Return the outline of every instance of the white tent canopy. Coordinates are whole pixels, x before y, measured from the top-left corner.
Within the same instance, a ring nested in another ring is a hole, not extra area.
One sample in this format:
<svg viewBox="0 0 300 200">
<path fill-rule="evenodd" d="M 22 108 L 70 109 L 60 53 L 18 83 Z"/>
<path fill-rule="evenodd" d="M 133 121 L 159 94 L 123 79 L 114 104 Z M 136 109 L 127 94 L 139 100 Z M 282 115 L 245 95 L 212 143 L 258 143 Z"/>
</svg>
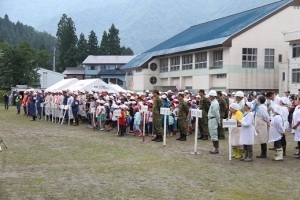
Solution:
<svg viewBox="0 0 300 200">
<path fill-rule="evenodd" d="M 61 90 L 65 88 L 67 88 L 72 85 L 78 82 L 79 80 L 76 78 L 72 78 L 70 79 L 64 79 L 47 88 L 46 90 Z"/>
<path fill-rule="evenodd" d="M 88 91 L 92 91 L 90 90 L 94 89 L 102 91 L 106 91 L 111 93 L 115 93 L 118 92 L 118 91 L 114 89 L 109 85 L 101 80 L 102 79 L 86 79 L 84 80 L 80 80 L 74 84 L 66 88 L 70 90 L 70 91 L 74 91 L 83 90 L 81 89 Z"/>
<path fill-rule="evenodd" d="M 121 92 L 126 93 L 127 91 L 121 87 L 119 85 L 110 83 L 109 86 L 118 92 Z"/>
</svg>

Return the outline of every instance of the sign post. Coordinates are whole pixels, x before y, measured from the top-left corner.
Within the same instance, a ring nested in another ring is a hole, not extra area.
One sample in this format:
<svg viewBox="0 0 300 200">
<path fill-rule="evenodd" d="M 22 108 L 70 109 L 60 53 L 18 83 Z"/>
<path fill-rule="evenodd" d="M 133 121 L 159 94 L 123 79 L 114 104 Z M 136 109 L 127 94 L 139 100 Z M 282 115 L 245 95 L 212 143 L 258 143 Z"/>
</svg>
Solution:
<svg viewBox="0 0 300 200">
<path fill-rule="evenodd" d="M 166 129 L 167 123 L 166 125 L 167 120 L 166 120 L 168 115 L 170 115 L 170 108 L 160 108 L 160 114 L 163 115 L 164 115 L 164 128 L 163 143 L 164 148 L 166 145 Z"/>
<path fill-rule="evenodd" d="M 148 106 L 142 106 L 141 108 L 141 112 L 143 112 L 143 143 L 145 140 L 145 135 L 146 121 L 146 113 L 148 110 Z"/>
<path fill-rule="evenodd" d="M 197 152 L 197 148 L 198 134 L 198 119 L 201 118 L 202 118 L 202 110 L 194 109 L 193 109 L 191 111 L 191 116 L 196 118 L 195 127 L 195 139 L 194 152 L 191 153 L 194 154 L 200 154 Z"/>
<path fill-rule="evenodd" d="M 40 110 L 41 108 L 40 113 L 40 120 L 44 119 L 43 118 L 44 107 L 44 103 L 41 103 L 40 106 Z"/>
<path fill-rule="evenodd" d="M 229 160 L 233 159 L 232 158 L 231 153 L 232 150 L 231 149 L 231 128 L 237 127 L 237 120 L 235 119 L 223 119 L 223 128 L 228 128 L 229 132 L 228 142 L 229 146 Z"/>
</svg>

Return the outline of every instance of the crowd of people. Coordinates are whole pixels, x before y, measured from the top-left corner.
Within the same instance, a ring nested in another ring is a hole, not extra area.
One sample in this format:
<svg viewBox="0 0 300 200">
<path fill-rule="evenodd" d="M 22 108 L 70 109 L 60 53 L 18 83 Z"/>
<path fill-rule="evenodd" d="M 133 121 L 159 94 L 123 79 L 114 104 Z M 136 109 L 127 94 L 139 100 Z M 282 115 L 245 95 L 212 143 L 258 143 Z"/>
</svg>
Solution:
<svg viewBox="0 0 300 200">
<path fill-rule="evenodd" d="M 179 134 L 178 141 L 186 141 L 188 135 L 195 131 L 195 117 L 191 116 L 191 109 L 202 109 L 202 118 L 198 120 L 199 134 L 198 139 L 203 140 L 211 139 L 214 149 L 208 152 L 212 154 L 219 154 L 219 140 L 225 139 L 225 130 L 222 125 L 223 119 L 236 119 L 238 127 L 228 128 L 231 136 L 231 146 L 234 153 L 232 157 L 247 162 L 253 161 L 253 145 L 259 144 L 261 148 L 260 154 L 255 158 L 267 158 L 267 143 L 275 143 L 268 150 L 275 150 L 274 161 L 281 161 L 286 154 L 286 141 L 285 137 L 288 132 L 292 133 L 299 149 L 300 145 L 300 95 L 292 95 L 287 90 L 282 98 L 273 92 L 261 93 L 257 92 L 245 93 L 240 91 L 229 93 L 211 90 L 207 93 L 200 89 L 198 94 L 194 95 L 186 90 L 181 92 L 175 91 L 160 92 L 154 89 L 150 94 L 149 90 L 142 92 L 112 93 L 110 94 L 106 91 L 93 90 L 89 91 L 82 90 L 70 91 L 66 89 L 54 91 L 37 91 L 31 89 L 20 95 L 17 91 L 14 95 L 14 99 L 17 109 L 17 114 L 21 114 L 22 107 L 24 115 L 32 116 L 32 122 L 41 119 L 55 123 L 74 125 L 85 124 L 89 128 L 101 131 L 115 131 L 117 136 L 121 137 L 125 135 L 140 136 L 146 135 L 152 137 L 153 142 L 163 142 L 164 116 L 160 112 L 160 108 L 170 108 L 171 114 L 167 116 L 166 131 L 167 138 Z M 295 158 L 300 158 L 299 151 L 295 154 Z M 146 128 L 143 133 L 144 124 Z M 7 95 L 3 98 L 8 99 Z"/>
</svg>

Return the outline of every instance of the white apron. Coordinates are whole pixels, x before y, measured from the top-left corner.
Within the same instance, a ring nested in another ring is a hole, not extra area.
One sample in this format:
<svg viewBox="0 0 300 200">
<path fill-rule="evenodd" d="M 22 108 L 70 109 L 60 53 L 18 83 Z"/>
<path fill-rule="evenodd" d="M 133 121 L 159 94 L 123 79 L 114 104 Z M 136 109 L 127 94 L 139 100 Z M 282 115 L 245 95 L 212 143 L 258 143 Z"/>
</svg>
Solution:
<svg viewBox="0 0 300 200">
<path fill-rule="evenodd" d="M 298 106 L 295 109 L 294 113 L 293 113 L 292 128 L 299 120 L 300 122 L 300 110 Z M 292 131 L 291 132 L 295 134 L 294 139 L 294 141 L 300 141 L 300 127 L 299 125 L 296 129 L 292 129 Z"/>
<path fill-rule="evenodd" d="M 255 135 L 254 140 L 254 144 L 260 144 L 267 143 L 269 138 L 268 128 L 267 127 L 267 123 L 261 118 L 257 116 L 255 118 L 255 129 L 257 133 L 257 135 Z"/>
<path fill-rule="evenodd" d="M 242 144 L 240 143 L 241 127 L 233 127 L 235 128 L 230 128 L 231 138 L 231 144 L 229 145 L 234 146 L 241 146 Z"/>
</svg>

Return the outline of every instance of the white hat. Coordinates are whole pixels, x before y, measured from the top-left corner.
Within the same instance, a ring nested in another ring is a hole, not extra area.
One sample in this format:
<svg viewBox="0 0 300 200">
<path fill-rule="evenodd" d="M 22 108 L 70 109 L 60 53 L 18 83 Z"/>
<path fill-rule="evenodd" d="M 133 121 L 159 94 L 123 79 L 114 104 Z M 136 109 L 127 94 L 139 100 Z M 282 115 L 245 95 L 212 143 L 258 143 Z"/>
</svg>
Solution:
<svg viewBox="0 0 300 200">
<path fill-rule="evenodd" d="M 211 96 L 216 97 L 217 95 L 216 91 L 214 90 L 210 90 L 208 94 L 208 96 Z"/>
<path fill-rule="evenodd" d="M 149 93 L 149 90 L 144 91 L 147 93 Z"/>
<path fill-rule="evenodd" d="M 283 104 L 287 105 L 289 103 L 289 99 L 287 97 L 284 97 L 280 98 L 280 100 Z"/>
<path fill-rule="evenodd" d="M 105 101 L 104 100 L 100 100 L 99 104 L 100 103 L 101 104 L 105 104 Z"/>
<path fill-rule="evenodd" d="M 104 106 L 109 106 L 109 104 L 107 103 L 105 103 Z"/>
<path fill-rule="evenodd" d="M 164 99 L 168 98 L 167 97 L 164 93 L 161 98 Z"/>
<path fill-rule="evenodd" d="M 98 103 L 102 103 L 101 102 L 99 99 L 95 101 Z"/>
<path fill-rule="evenodd" d="M 227 93 L 226 92 L 222 92 L 223 95 L 226 96 L 227 96 Z"/>
<path fill-rule="evenodd" d="M 117 100 L 117 103 L 121 103 L 121 100 Z"/>
<path fill-rule="evenodd" d="M 75 92 L 72 94 L 77 95 L 78 95 L 78 92 Z"/>
<path fill-rule="evenodd" d="M 235 110 L 239 110 L 239 105 L 237 103 L 233 103 L 230 105 L 230 109 L 231 108 Z"/>
<path fill-rule="evenodd" d="M 251 102 L 247 102 L 245 103 L 250 110 L 253 108 L 253 104 Z"/>
<path fill-rule="evenodd" d="M 127 107 L 127 106 L 123 104 L 124 105 L 120 105 L 121 110 L 122 109 L 126 109 Z"/>
<path fill-rule="evenodd" d="M 235 95 L 235 96 L 243 98 L 244 97 L 244 93 L 241 91 L 237 91 Z"/>
<path fill-rule="evenodd" d="M 190 91 L 186 90 L 185 89 L 184 93 L 188 93 Z"/>
</svg>

